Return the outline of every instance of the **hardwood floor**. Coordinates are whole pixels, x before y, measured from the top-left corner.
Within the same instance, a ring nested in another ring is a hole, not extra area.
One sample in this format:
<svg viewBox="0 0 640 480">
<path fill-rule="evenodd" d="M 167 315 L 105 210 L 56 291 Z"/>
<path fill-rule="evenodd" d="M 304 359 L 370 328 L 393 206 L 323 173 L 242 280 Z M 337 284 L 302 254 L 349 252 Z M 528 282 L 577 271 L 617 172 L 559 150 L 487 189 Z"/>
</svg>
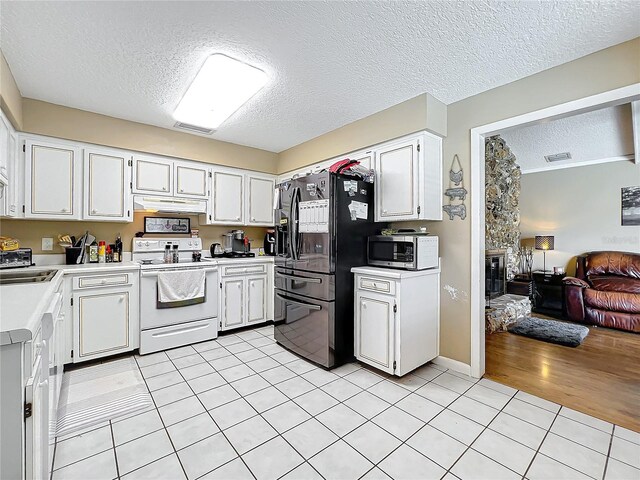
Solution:
<svg viewBox="0 0 640 480">
<path fill-rule="evenodd" d="M 640 431 L 640 335 L 603 328 L 590 327 L 590 332 L 583 344 L 576 348 L 560 346 L 505 332 L 486 335 L 486 377 L 493 380 L 636 431 Z"/>
</svg>

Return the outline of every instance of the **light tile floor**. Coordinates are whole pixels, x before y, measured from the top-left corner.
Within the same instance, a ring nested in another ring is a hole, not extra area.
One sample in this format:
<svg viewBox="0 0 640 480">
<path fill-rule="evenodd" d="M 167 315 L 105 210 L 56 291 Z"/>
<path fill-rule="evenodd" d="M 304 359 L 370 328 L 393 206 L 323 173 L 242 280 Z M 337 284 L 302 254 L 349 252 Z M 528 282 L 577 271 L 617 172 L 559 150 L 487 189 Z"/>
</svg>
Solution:
<svg viewBox="0 0 640 480">
<path fill-rule="evenodd" d="M 223 336 L 216 340 L 136 358 L 156 406 L 145 412 L 95 427 L 78 435 L 58 439 L 55 452 L 53 479 L 199 479 L 388 479 L 571 479 L 640 480 L 640 434 L 485 379 L 479 381 L 431 363 L 400 379 L 352 363 L 327 372 L 284 350 L 273 341 L 273 325 Z"/>
</svg>

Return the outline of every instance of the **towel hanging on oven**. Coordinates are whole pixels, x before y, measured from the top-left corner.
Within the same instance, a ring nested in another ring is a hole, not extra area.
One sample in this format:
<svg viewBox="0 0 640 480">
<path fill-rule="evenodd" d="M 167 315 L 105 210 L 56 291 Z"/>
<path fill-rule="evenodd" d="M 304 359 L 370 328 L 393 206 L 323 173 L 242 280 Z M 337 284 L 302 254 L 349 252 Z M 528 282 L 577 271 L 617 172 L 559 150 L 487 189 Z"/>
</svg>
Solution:
<svg viewBox="0 0 640 480">
<path fill-rule="evenodd" d="M 159 308 L 167 308 L 183 306 L 204 302 L 205 296 L 205 271 L 202 269 L 185 269 L 187 270 L 164 271 L 158 273 L 158 293 L 157 302 Z"/>
</svg>

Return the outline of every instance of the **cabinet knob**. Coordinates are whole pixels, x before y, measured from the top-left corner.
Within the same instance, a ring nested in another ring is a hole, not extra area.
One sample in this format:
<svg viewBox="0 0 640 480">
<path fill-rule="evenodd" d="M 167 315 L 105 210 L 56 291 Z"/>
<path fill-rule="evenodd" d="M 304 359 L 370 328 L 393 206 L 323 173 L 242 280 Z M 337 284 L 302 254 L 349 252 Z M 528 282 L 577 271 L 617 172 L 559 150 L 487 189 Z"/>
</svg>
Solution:
<svg viewBox="0 0 640 480">
<path fill-rule="evenodd" d="M 366 309 L 367 305 L 366 302 L 362 302 L 362 308 Z"/>
<path fill-rule="evenodd" d="M 162 190 L 165 191 L 168 189 L 166 187 L 162 187 Z"/>
<path fill-rule="evenodd" d="M 119 297 L 119 301 L 122 302 L 123 302 L 125 298 L 124 295 L 122 295 Z"/>
<path fill-rule="evenodd" d="M 94 214 L 96 214 L 98 212 L 94 209 L 92 209 L 91 213 Z"/>
<path fill-rule="evenodd" d="M 253 218 L 252 216 L 251 221 L 255 222 L 256 220 L 254 216 Z"/>
<path fill-rule="evenodd" d="M 68 209 L 64 208 L 60 210 L 62 211 L 61 212 L 65 213 L 68 211 L 66 210 Z"/>
<path fill-rule="evenodd" d="M 236 220 L 240 220 L 240 217 L 238 216 L 237 215 Z"/>
<path fill-rule="evenodd" d="M 241 288 L 241 284 L 239 282 L 237 285 L 237 288 Z"/>
<path fill-rule="evenodd" d="M 184 189 L 179 189 L 179 192 L 182 193 L 184 192 Z"/>
</svg>

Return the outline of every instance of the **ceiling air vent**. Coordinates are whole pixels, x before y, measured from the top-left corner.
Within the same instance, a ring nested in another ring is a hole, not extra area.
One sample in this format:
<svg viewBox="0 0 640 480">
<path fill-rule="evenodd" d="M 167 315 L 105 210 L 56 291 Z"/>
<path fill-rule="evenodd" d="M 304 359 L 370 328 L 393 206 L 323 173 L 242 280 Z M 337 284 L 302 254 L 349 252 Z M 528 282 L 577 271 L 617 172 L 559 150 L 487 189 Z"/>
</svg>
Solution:
<svg viewBox="0 0 640 480">
<path fill-rule="evenodd" d="M 206 135 L 210 135 L 215 132 L 215 129 L 210 129 L 190 124 L 182 122 L 176 122 L 174 126 L 176 128 Z"/>
<path fill-rule="evenodd" d="M 571 155 L 570 152 L 562 152 L 564 153 L 560 153 L 549 155 L 545 155 L 544 159 L 548 162 L 556 162 L 560 161 L 569 160 L 571 159 Z"/>
</svg>

